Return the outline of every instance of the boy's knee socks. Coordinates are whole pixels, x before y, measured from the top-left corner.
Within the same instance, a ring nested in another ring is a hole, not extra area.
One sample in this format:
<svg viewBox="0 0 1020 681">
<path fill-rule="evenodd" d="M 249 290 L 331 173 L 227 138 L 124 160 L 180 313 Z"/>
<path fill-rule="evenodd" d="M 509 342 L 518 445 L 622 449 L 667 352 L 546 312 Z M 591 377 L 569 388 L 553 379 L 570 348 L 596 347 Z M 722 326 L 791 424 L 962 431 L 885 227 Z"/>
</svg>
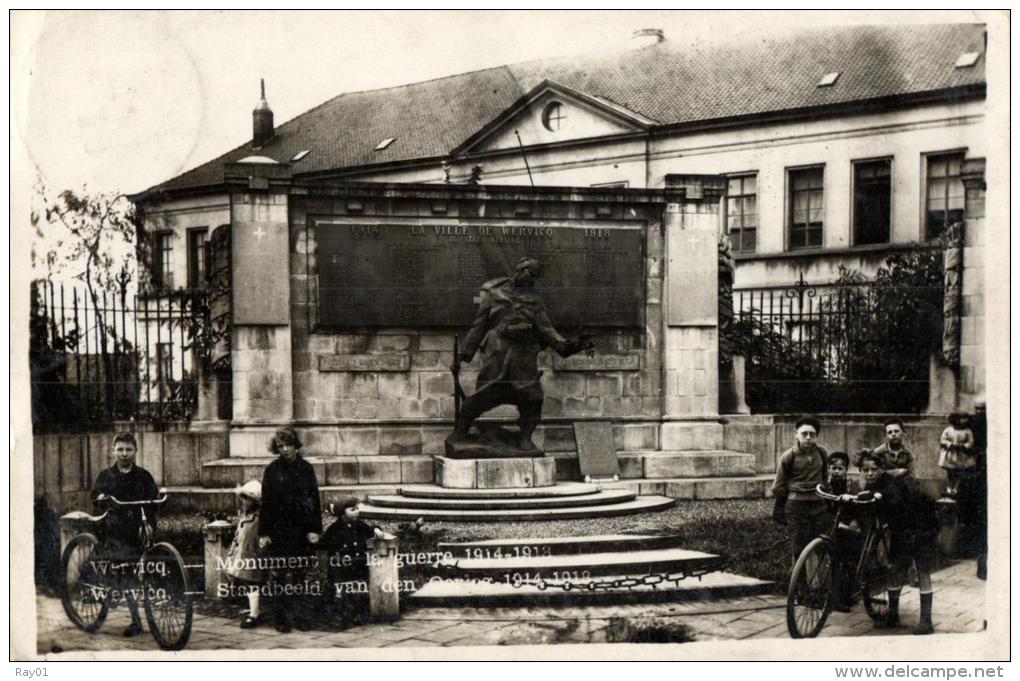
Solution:
<svg viewBox="0 0 1020 681">
<path fill-rule="evenodd" d="M 887 592 L 888 598 L 888 619 L 891 621 L 897 621 L 899 617 L 898 610 L 899 610 L 900 590 L 890 590 Z"/>
<path fill-rule="evenodd" d="M 920 606 L 921 610 L 920 615 L 920 622 L 930 624 L 932 621 L 933 592 L 928 592 L 926 593 L 920 593 Z"/>
</svg>

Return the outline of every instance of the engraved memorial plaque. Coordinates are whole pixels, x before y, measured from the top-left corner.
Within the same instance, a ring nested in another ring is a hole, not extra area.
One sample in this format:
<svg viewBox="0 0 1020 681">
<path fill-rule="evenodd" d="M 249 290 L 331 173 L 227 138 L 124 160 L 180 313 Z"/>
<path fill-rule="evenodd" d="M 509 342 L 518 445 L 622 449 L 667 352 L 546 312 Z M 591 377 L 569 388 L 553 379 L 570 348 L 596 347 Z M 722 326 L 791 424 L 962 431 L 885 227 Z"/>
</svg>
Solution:
<svg viewBox="0 0 1020 681">
<path fill-rule="evenodd" d="M 474 316 L 479 288 L 486 281 L 511 274 L 517 261 L 525 254 L 543 261 L 545 273 L 536 290 L 547 302 L 550 315 L 559 327 L 640 327 L 643 323 L 645 292 L 643 257 L 644 228 L 640 226 L 572 226 L 477 220 L 468 225 L 426 221 L 413 224 L 359 224 L 319 222 L 314 226 L 319 267 L 319 325 L 325 327 L 392 326 L 469 326 Z"/>
<path fill-rule="evenodd" d="M 615 448 L 611 422 L 605 421 L 597 422 L 574 422 L 574 429 L 578 455 L 579 467 L 582 475 L 588 477 L 611 477 L 620 475 L 620 468 Z"/>
</svg>

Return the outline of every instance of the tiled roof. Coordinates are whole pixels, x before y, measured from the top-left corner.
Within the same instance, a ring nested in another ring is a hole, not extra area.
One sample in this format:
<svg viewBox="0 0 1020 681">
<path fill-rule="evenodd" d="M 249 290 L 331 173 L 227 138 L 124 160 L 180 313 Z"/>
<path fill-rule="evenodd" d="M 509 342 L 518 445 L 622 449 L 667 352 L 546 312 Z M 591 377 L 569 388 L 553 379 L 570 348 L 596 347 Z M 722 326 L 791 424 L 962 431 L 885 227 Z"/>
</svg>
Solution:
<svg viewBox="0 0 1020 681">
<path fill-rule="evenodd" d="M 312 152 L 294 168 L 296 175 L 446 156 L 545 79 L 613 103 L 667 126 L 861 102 L 984 84 L 984 26 L 976 24 L 838 27 L 694 43 L 681 38 L 638 49 L 598 54 L 531 61 L 379 90 L 343 94 L 277 127 L 275 140 L 256 153 L 285 162 L 305 148 Z M 157 186 L 152 191 L 199 187 L 223 182 L 223 166 L 253 153 L 249 143 Z M 973 68 L 953 68 L 957 60 L 965 51 L 983 54 Z M 816 87 L 823 74 L 839 71 L 840 77 L 833 87 Z M 377 152 L 376 144 L 392 136 L 396 141 Z"/>
</svg>

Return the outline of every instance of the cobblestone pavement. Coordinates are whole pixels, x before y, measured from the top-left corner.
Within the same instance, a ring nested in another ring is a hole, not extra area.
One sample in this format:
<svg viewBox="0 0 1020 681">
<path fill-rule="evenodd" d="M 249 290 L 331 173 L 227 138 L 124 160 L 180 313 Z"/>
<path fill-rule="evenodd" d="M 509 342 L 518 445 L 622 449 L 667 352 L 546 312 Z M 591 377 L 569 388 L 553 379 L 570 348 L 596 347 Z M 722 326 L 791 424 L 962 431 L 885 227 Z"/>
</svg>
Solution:
<svg viewBox="0 0 1020 681">
<path fill-rule="evenodd" d="M 270 623 L 248 630 L 239 629 L 239 618 L 196 612 L 188 650 L 417 647 L 575 643 L 603 643 L 618 640 L 624 619 L 645 618 L 684 625 L 694 641 L 786 638 L 785 597 L 768 595 L 690 603 L 562 608 L 426 608 L 409 611 L 397 622 L 368 624 L 342 631 L 277 632 Z M 120 635 L 130 622 L 126 606 L 113 609 L 99 633 L 89 634 L 76 629 L 66 618 L 59 599 L 37 595 L 39 652 L 97 650 L 159 650 L 149 633 L 128 640 Z M 962 561 L 934 574 L 934 619 L 937 633 L 976 632 L 984 628 L 985 583 L 976 578 L 974 561 Z M 905 587 L 901 601 L 902 619 L 907 626 L 894 631 L 876 630 L 859 603 L 851 613 L 831 613 L 821 637 L 852 636 L 908 635 L 918 616 L 919 600 L 916 588 Z"/>
</svg>

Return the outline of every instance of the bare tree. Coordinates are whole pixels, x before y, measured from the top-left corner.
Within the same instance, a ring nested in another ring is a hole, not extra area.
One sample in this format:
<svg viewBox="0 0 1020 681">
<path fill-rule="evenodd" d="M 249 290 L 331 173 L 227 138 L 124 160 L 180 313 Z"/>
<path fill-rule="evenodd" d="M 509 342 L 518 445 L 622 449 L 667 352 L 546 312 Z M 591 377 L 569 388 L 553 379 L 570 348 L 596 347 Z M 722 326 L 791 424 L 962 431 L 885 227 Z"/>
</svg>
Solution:
<svg viewBox="0 0 1020 681">
<path fill-rule="evenodd" d="M 104 375 L 105 393 L 109 404 L 114 400 L 113 361 L 105 339 L 110 339 L 116 348 L 117 341 L 115 324 L 108 323 L 105 306 L 106 294 L 119 295 L 123 303 L 129 283 L 140 278 L 141 264 L 145 263 L 146 241 L 143 237 L 144 217 L 123 194 L 89 193 L 85 187 L 80 191 L 66 190 L 56 193 L 50 191 L 39 181 L 36 187 L 36 203 L 30 216 L 38 239 L 31 252 L 33 266 L 44 266 L 50 280 L 63 276 L 82 282 L 93 307 L 95 324 L 103 341 L 99 346 Z"/>
</svg>

